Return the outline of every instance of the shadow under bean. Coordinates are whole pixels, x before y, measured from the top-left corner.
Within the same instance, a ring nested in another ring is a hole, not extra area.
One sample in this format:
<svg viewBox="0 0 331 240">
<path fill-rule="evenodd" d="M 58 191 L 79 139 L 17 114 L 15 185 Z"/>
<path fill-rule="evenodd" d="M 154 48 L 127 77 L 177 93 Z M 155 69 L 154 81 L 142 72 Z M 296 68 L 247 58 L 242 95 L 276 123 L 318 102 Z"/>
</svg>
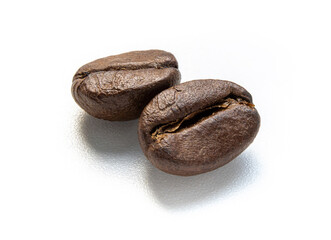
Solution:
<svg viewBox="0 0 331 240">
<path fill-rule="evenodd" d="M 137 120 L 118 122 L 113 122 L 95 118 L 85 113 L 81 118 L 80 128 L 80 132 L 85 143 L 95 154 L 105 158 L 105 159 L 114 158 L 114 161 L 124 161 L 123 155 L 130 157 L 134 157 L 138 154 L 142 154 L 139 144 L 137 134 L 137 128 L 138 122 Z"/>
<path fill-rule="evenodd" d="M 148 181 L 151 191 L 158 203 L 167 208 L 174 209 L 185 208 L 190 206 L 208 202 L 224 196 L 230 193 L 238 190 L 248 185 L 258 176 L 259 168 L 257 160 L 251 152 L 249 151 L 243 153 L 235 159 L 226 165 L 220 168 L 210 172 L 198 175 L 186 177 L 170 175 L 152 167 L 148 170 Z"/>
<path fill-rule="evenodd" d="M 83 142 L 82 146 L 88 153 L 94 164 L 108 171 L 113 175 L 118 175 L 119 178 L 125 177 L 136 183 L 137 181 L 143 184 L 142 189 L 146 189 L 153 199 L 162 206 L 168 209 L 180 209 L 185 208 L 199 204 L 204 204 L 238 190 L 248 185 L 258 176 L 259 170 L 258 159 L 249 149 L 228 164 L 220 168 L 210 172 L 194 176 L 187 177 L 177 176 L 165 173 L 154 167 L 145 157 L 141 149 L 138 141 L 137 132 L 138 120 L 127 121 L 123 122 L 113 122 L 97 119 L 85 113 L 79 117 L 79 129 L 80 137 Z"/>
</svg>

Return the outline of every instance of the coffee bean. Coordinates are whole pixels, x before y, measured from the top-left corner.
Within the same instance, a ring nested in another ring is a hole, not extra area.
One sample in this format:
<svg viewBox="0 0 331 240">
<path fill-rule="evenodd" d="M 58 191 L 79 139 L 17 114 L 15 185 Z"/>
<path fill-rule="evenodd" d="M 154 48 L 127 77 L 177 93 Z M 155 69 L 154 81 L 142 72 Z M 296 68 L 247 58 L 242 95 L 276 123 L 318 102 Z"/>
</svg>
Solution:
<svg viewBox="0 0 331 240">
<path fill-rule="evenodd" d="M 140 144 L 147 158 L 158 168 L 171 174 L 188 176 L 207 172 L 222 166 L 234 159 L 250 145 L 257 134 L 260 124 L 260 117 L 252 102 L 252 97 L 243 87 L 228 81 L 207 79 L 209 80 L 196 80 L 183 83 L 165 90 L 153 98 L 143 111 L 140 118 L 138 131 Z"/>
<path fill-rule="evenodd" d="M 178 64 L 175 58 L 171 53 L 159 50 L 150 50 L 146 51 L 138 51 L 130 52 L 99 59 L 82 66 L 76 73 L 73 78 L 72 89 L 72 94 L 76 102 L 88 113 L 93 116 L 101 119 L 118 121 L 138 118 L 145 105 L 157 94 L 166 89 L 179 83 L 180 81 L 180 73 L 178 69 Z"/>
</svg>

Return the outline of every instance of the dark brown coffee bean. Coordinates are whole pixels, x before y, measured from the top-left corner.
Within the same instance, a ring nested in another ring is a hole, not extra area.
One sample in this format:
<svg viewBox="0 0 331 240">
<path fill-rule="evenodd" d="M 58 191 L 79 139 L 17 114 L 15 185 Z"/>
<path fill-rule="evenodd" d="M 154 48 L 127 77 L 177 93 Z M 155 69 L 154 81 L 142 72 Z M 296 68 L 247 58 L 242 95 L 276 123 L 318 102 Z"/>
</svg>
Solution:
<svg viewBox="0 0 331 240">
<path fill-rule="evenodd" d="M 72 86 L 72 94 L 76 102 L 88 113 L 93 116 L 101 119 L 118 121 L 138 118 L 145 105 L 157 94 L 166 89 L 179 83 L 180 81 L 180 73 L 178 69 L 178 64 L 175 58 L 171 53 L 159 50 L 149 50 L 147 51 L 135 51 L 99 59 L 89 63 L 81 67 L 74 76 Z"/>
<path fill-rule="evenodd" d="M 234 83 L 227 81 L 207 79 L 209 80 L 197 80 L 186 82 L 163 91 L 154 98 L 144 109 L 140 118 L 138 131 L 140 144 L 147 158 L 158 168 L 171 174 L 188 176 L 203 173 L 221 167 L 236 157 L 247 148 L 254 139 L 260 126 L 260 117 L 252 102 L 252 97 L 244 88 Z"/>
</svg>

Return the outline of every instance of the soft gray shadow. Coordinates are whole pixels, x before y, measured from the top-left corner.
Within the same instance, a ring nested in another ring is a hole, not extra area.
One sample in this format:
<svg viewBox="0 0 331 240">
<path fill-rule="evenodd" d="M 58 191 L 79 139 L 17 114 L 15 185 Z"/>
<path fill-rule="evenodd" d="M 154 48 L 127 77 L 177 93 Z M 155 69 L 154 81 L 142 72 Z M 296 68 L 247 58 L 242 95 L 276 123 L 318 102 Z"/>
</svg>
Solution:
<svg viewBox="0 0 331 240">
<path fill-rule="evenodd" d="M 93 159 L 93 163 L 106 170 L 107 173 L 119 175 L 122 178 L 128 178 L 135 183 L 140 182 L 146 184 L 148 191 L 152 193 L 152 197 L 160 204 L 165 207 L 171 209 L 180 209 L 199 204 L 204 204 L 238 190 L 248 185 L 258 176 L 259 170 L 259 166 L 258 161 L 255 156 L 250 150 L 246 151 L 230 163 L 222 167 L 211 172 L 189 177 L 176 176 L 165 173 L 154 167 L 145 157 L 140 147 L 137 135 L 137 128 L 138 120 L 119 122 L 113 122 L 97 119 L 87 114 L 82 114 L 79 119 L 79 138 L 81 138 L 83 151 L 87 151 L 89 156 Z M 142 180 L 142 174 L 146 173 L 146 181 Z"/>
<path fill-rule="evenodd" d="M 174 209 L 184 208 L 214 200 L 238 190 L 248 185 L 258 176 L 259 170 L 259 166 L 257 160 L 251 152 L 247 151 L 242 154 L 234 160 L 226 165 L 220 168 L 210 172 L 194 176 L 186 177 L 170 175 L 151 166 L 148 172 L 148 181 L 152 193 L 160 204 L 167 208 Z"/>
<path fill-rule="evenodd" d="M 142 156 L 138 140 L 137 134 L 137 130 L 138 120 L 127 121 L 119 122 L 114 122 L 98 119 L 91 116 L 87 114 L 83 114 L 80 119 L 80 138 L 82 138 L 84 147 L 88 147 L 88 151 L 92 151 L 94 155 L 99 160 L 103 161 L 107 161 L 111 159 L 112 163 L 117 162 L 123 162 Z"/>
</svg>

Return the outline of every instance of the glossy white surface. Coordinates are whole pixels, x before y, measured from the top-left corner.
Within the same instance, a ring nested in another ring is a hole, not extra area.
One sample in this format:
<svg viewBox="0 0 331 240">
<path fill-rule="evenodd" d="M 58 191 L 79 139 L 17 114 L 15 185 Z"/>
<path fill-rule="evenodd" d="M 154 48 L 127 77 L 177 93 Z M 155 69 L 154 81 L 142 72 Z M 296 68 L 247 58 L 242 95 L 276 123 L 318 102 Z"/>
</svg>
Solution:
<svg viewBox="0 0 331 240">
<path fill-rule="evenodd" d="M 329 101 L 331 54 L 330 14 L 328 1 L 161 1 L 55 1 L 33 1 L 12 1 L 0 4 L 1 44 L 1 99 L 0 204 L 0 239 L 247 239 L 330 239 L 331 199 L 330 194 L 330 112 Z M 177 57 L 183 81 L 204 78 L 216 78 L 234 81 L 249 90 L 263 121 L 255 142 L 239 157 L 224 167 L 209 173 L 191 177 L 172 176 L 155 169 L 143 155 L 137 139 L 137 121 L 121 122 L 109 122 L 92 118 L 83 112 L 73 100 L 70 91 L 72 76 L 80 66 L 97 58 L 133 50 L 153 49 L 154 48 L 170 51 Z"/>
</svg>

